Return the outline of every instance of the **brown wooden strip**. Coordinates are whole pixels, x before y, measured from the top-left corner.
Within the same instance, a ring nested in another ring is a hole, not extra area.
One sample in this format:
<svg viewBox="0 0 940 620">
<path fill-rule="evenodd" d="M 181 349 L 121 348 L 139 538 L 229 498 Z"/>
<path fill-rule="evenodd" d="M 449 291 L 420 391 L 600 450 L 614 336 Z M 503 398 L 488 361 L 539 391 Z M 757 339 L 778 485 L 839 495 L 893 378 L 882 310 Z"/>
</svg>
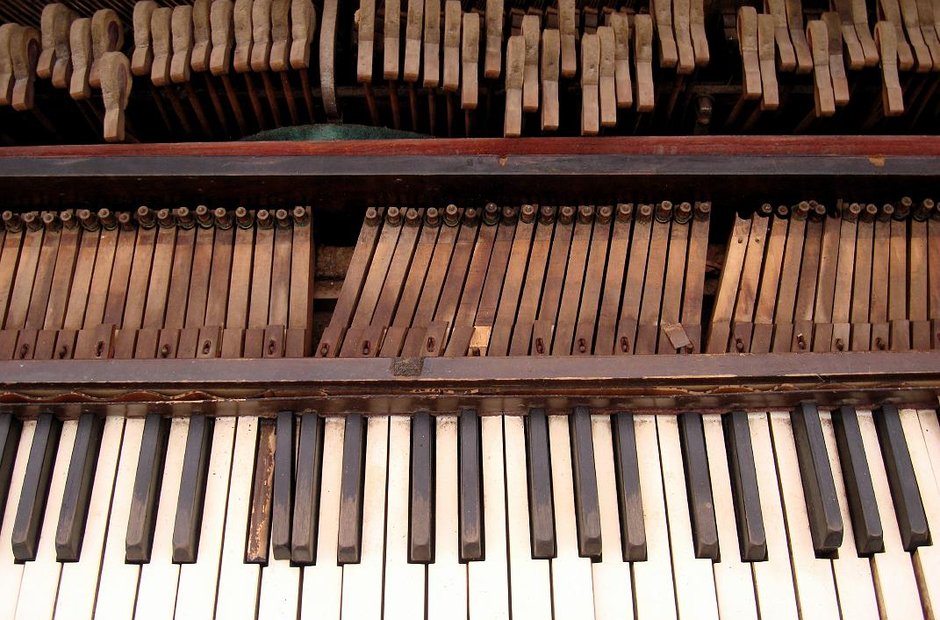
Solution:
<svg viewBox="0 0 940 620">
<path fill-rule="evenodd" d="M 313 321 L 315 254 L 313 231 L 313 218 L 309 207 L 295 207 L 292 213 L 293 221 L 291 248 L 291 257 L 290 302 L 288 314 L 288 325 L 292 330 L 306 329 L 308 334 L 305 343 L 309 340 L 309 334 L 312 333 Z M 305 349 L 309 349 L 309 344 L 305 344 Z"/>
<path fill-rule="evenodd" d="M 454 247 L 448 269 L 433 317 L 433 322 L 445 325 L 449 329 L 454 323 L 464 283 L 470 279 L 469 272 L 472 257 L 475 253 L 477 236 L 485 234 L 489 235 L 493 234 L 492 226 L 480 224 L 480 213 L 475 209 L 466 209 L 463 215 L 463 222 Z M 428 327 L 419 325 L 416 320 L 415 326 L 424 331 Z"/>
<path fill-rule="evenodd" d="M 862 209 L 857 203 L 852 203 L 843 210 L 838 254 L 839 254 L 834 296 L 832 318 L 833 329 L 829 351 L 845 351 L 849 349 L 851 339 L 850 316 L 852 301 L 852 290 L 857 239 L 857 221 Z"/>
<path fill-rule="evenodd" d="M 751 223 L 751 219 L 744 219 L 736 215 L 735 223 L 730 236 L 722 269 L 715 302 L 713 307 L 708 339 L 705 351 L 709 353 L 722 353 L 727 351 L 734 306 L 745 258 Z"/>
<path fill-rule="evenodd" d="M 890 264 L 889 287 L 889 320 L 891 325 L 890 344 L 891 350 L 902 351 L 910 350 L 910 322 L 908 318 L 908 265 L 907 208 L 902 212 L 900 208 L 895 211 L 895 215 L 890 224 Z"/>
<path fill-rule="evenodd" d="M 768 220 L 762 209 L 752 214 L 750 232 L 747 243 L 746 254 L 738 287 L 738 293 L 732 323 L 730 347 L 729 351 L 741 353 L 746 351 L 752 335 L 753 315 L 758 294 L 759 277 L 765 254 Z"/>
<path fill-rule="evenodd" d="M 17 267 L 9 307 L 4 325 L 8 329 L 20 329 L 25 327 L 30 306 L 30 301 L 44 243 L 45 230 L 38 213 L 26 213 L 24 218 L 29 224 L 24 240 Z"/>
<path fill-rule="evenodd" d="M 908 318 L 911 322 L 912 348 L 916 350 L 929 350 L 931 346 L 930 326 L 927 320 L 928 312 L 928 248 L 926 215 L 918 211 L 910 221 L 909 244 L 909 285 Z"/>
<path fill-rule="evenodd" d="M 176 234 L 175 247 L 169 285 L 164 323 L 165 327 L 178 330 L 185 326 L 189 292 L 191 288 L 191 277 L 198 273 L 208 273 L 211 259 L 205 263 L 193 263 L 197 231 L 188 209 L 183 208 L 177 211 L 177 222 L 179 227 Z"/>
<path fill-rule="evenodd" d="M 819 268 L 823 226 L 823 220 L 814 216 L 808 221 L 803 247 L 803 255 L 800 272 L 796 304 L 794 311 L 793 330 L 790 351 L 810 351 L 812 340 L 813 324 L 812 322 L 817 280 Z"/>
<path fill-rule="evenodd" d="M 549 256 L 549 261 L 537 317 L 531 335 L 533 355 L 546 355 L 551 353 L 553 333 L 560 304 L 569 252 L 573 240 L 575 210 L 569 206 L 559 208 L 554 238 Z"/>
<path fill-rule="evenodd" d="M 187 302 L 185 324 L 186 328 L 196 329 L 206 324 L 206 317 L 209 295 L 210 277 L 214 270 L 213 252 L 215 229 L 211 214 L 203 205 L 196 208 L 196 215 L 198 226 L 195 235 L 195 244 L 192 263 L 202 267 L 193 270 L 191 274 Z"/>
<path fill-rule="evenodd" d="M 509 324 L 501 333 L 503 356 L 508 345 L 509 331 L 515 316 L 534 231 L 536 207 L 530 205 L 526 205 L 519 209 L 504 210 L 504 223 L 514 234 L 508 243 L 500 243 L 499 236 L 495 246 L 476 318 L 474 324 L 476 330 L 472 340 L 473 348 L 470 353 L 474 355 L 479 353 L 479 346 L 487 347 L 487 355 L 497 355 L 488 350 L 491 341 L 492 331 L 500 314 L 504 314 Z"/>
<path fill-rule="evenodd" d="M 594 207 L 580 206 L 578 210 L 577 220 L 575 224 L 565 272 L 564 285 L 554 331 L 554 337 L 551 349 L 552 356 L 566 356 L 571 354 L 584 280 L 594 221 Z"/>
<path fill-rule="evenodd" d="M 424 209 L 408 209 L 403 213 L 404 221 L 387 272 L 370 321 L 371 324 L 384 328 L 391 324 L 401 296 L 420 232 L 424 215 Z M 373 355 L 379 351 L 377 346 Z"/>
<path fill-rule="evenodd" d="M 157 213 L 159 222 L 155 243 L 143 322 L 143 327 L 150 329 L 158 329 L 164 325 L 168 301 L 170 282 L 173 270 L 177 228 L 171 213 L 164 209 Z"/>
<path fill-rule="evenodd" d="M 814 324 L 814 335 L 811 344 L 813 352 L 828 352 L 832 338 L 832 322 L 836 275 L 839 261 L 841 220 L 835 217 L 830 216 L 824 219 L 819 271 L 816 286 L 816 298 L 813 318 Z"/>
<path fill-rule="evenodd" d="M 11 299 L 15 276 L 20 258 L 20 247 L 25 235 L 25 226 L 19 216 L 9 212 L 4 212 L 4 225 L 10 227 L 6 229 L 0 226 L 0 235 L 3 239 L 0 254 L 0 327 L 4 324 Z"/>
<path fill-rule="evenodd" d="M 929 304 L 928 315 L 931 320 L 940 320 L 940 221 L 935 210 L 927 224 L 928 250 L 928 292 Z M 935 341 L 934 347 L 938 346 Z"/>
<path fill-rule="evenodd" d="M 76 266 L 76 261 L 80 245 L 80 239 L 82 232 L 73 213 L 68 211 L 62 213 L 60 221 L 62 228 L 58 252 L 55 263 L 49 296 L 42 326 L 46 329 L 59 329 L 63 327 Z"/>
<path fill-rule="evenodd" d="M 686 348 L 688 352 L 701 352 L 701 328 L 703 319 L 702 312 L 707 257 L 711 207 L 711 202 L 696 202 L 693 207 L 693 216 L 688 254 L 685 290 L 682 313 L 682 320 L 683 328 L 690 340 L 690 345 Z"/>
<path fill-rule="evenodd" d="M 661 309 L 659 320 L 660 330 L 657 353 L 677 353 L 677 348 L 668 336 L 671 330 L 682 330 L 680 316 L 685 284 L 684 280 L 687 267 L 687 253 L 689 245 L 690 221 L 693 215 L 692 204 L 683 203 L 678 206 L 671 226 Z"/>
<path fill-rule="evenodd" d="M 46 212 L 42 216 L 45 233 L 40 251 L 28 306 L 28 311 L 23 325 L 26 329 L 35 330 L 42 328 L 51 290 L 59 244 L 61 239 L 61 223 L 54 213 Z"/>
<path fill-rule="evenodd" d="M 774 319 L 774 332 L 771 350 L 775 352 L 789 352 L 792 338 L 794 310 L 800 271 L 800 267 L 806 228 L 806 220 L 810 207 L 808 203 L 802 201 L 791 210 L 786 246 L 780 280 L 780 287 Z"/>
<path fill-rule="evenodd" d="M 862 220 L 857 226 L 857 232 L 855 270 L 853 282 L 851 317 L 851 351 L 866 351 L 870 350 L 871 325 L 869 321 L 871 293 L 874 225 L 873 221 L 877 213 L 877 206 L 870 204 L 864 207 L 861 216 Z"/>
<path fill-rule="evenodd" d="M 79 211 L 78 216 L 82 223 L 82 231 L 72 279 L 72 285 L 62 326 L 68 330 L 77 330 L 83 327 L 86 309 L 89 304 L 91 287 L 98 254 L 99 241 L 102 237 L 103 232 L 96 216 L 88 212 Z"/>
<path fill-rule="evenodd" d="M 614 354 L 630 354 L 634 352 L 642 297 L 636 293 L 642 291 L 652 230 L 653 205 L 641 204 L 637 209 L 634 222 L 626 280 L 623 289 L 620 315 L 614 347 Z"/>
<path fill-rule="evenodd" d="M 236 223 L 232 253 L 231 276 L 228 292 L 228 303 L 222 338 L 222 356 L 226 358 L 241 357 L 244 339 L 244 330 L 248 325 L 255 230 L 253 223 L 255 214 L 240 206 L 235 212 Z M 265 317 L 267 313 L 267 294 L 263 305 Z"/>
<path fill-rule="evenodd" d="M 598 355 L 612 355 L 617 329 L 617 323 L 620 311 L 621 293 L 623 288 L 633 219 L 633 205 L 621 203 L 616 206 L 613 227 L 610 239 L 607 267 L 605 274 L 594 346 L 594 352 Z"/>
<path fill-rule="evenodd" d="M 100 235 L 90 287 L 90 292 L 84 312 L 82 327 L 86 329 L 95 327 L 103 323 L 113 266 L 119 239 L 120 230 L 115 226 L 105 227 L 106 220 L 102 219 L 102 230 Z"/>
<path fill-rule="evenodd" d="M 268 323 L 270 305 L 271 281 L 275 231 L 274 214 L 262 208 L 256 215 L 256 226 L 251 264 L 250 296 L 248 300 L 247 324 L 241 325 L 235 323 L 234 327 L 246 327 L 252 329 L 263 329 Z M 240 229 L 236 234 L 236 243 L 238 245 Z"/>
<path fill-rule="evenodd" d="M 147 220 L 143 215 L 145 207 L 138 211 L 138 221 L 140 228 L 137 236 L 127 288 L 123 291 L 126 301 L 124 308 L 123 321 L 120 322 L 122 329 L 138 329 L 142 326 L 147 297 L 147 293 L 157 236 L 158 231 L 155 222 L 148 218 L 154 217 L 148 212 Z"/>
<path fill-rule="evenodd" d="M 597 327 L 600 298 L 605 280 L 603 276 L 607 265 L 613 210 L 609 205 L 596 208 L 595 220 L 586 272 L 576 324 L 572 349 L 572 355 L 590 355 L 593 351 L 595 332 Z"/>
<path fill-rule="evenodd" d="M 220 208 L 214 212 L 215 226 L 213 238 L 212 264 L 208 288 L 207 302 L 205 313 L 204 325 L 221 328 L 225 325 L 229 294 L 228 293 L 231 276 L 235 232 L 231 214 Z M 193 323 L 191 327 L 198 327 Z"/>
<path fill-rule="evenodd" d="M 773 331 L 773 317 L 776 304 L 788 230 L 788 220 L 778 211 L 787 209 L 783 207 L 770 217 L 770 232 L 768 236 L 767 248 L 761 276 L 760 289 L 754 316 L 754 328 L 748 351 L 755 353 L 769 353 Z"/>
<path fill-rule="evenodd" d="M 890 255 L 890 218 L 894 208 L 886 204 L 879 212 L 877 220 L 874 225 L 871 291 L 869 321 L 871 325 L 871 343 L 870 350 L 886 350 L 889 345 L 888 310 Z"/>
<path fill-rule="evenodd" d="M 657 350 L 657 340 L 659 332 L 659 324 L 671 224 L 674 207 L 670 202 L 662 202 L 655 207 L 645 278 L 634 350 L 638 354 L 654 354 Z"/>
<path fill-rule="evenodd" d="M 502 356 L 510 353 L 513 326 L 519 321 L 530 324 L 534 319 L 549 249 L 555 209 L 547 208 L 540 210 L 536 205 L 524 205 L 520 212 L 520 220 L 513 243 L 504 285 L 487 350 L 487 355 Z M 534 294 L 534 299 L 527 299 L 526 294 Z"/>
<path fill-rule="evenodd" d="M 529 253 L 528 264 L 525 270 L 525 280 L 521 294 L 516 307 L 516 317 L 509 317 L 507 313 L 499 312 L 490 345 L 493 355 L 527 355 L 531 338 L 532 328 L 538 309 L 543 283 L 546 279 L 549 254 L 552 248 L 552 237 L 555 226 L 556 208 L 547 206 L 538 209 L 538 220 Z M 512 334 L 507 346 L 507 325 Z"/>
<path fill-rule="evenodd" d="M 271 273 L 271 288 L 268 315 L 270 324 L 287 327 L 289 323 L 291 282 L 292 272 L 292 256 L 293 232 L 290 216 L 286 210 L 278 210 L 275 214 L 276 228 Z M 309 258 L 309 251 L 306 256 L 307 260 L 307 278 L 311 277 Z M 298 263 L 298 271 L 304 270 Z M 303 306 L 307 302 L 300 302 Z M 303 310 L 299 310 L 302 317 Z"/>
</svg>

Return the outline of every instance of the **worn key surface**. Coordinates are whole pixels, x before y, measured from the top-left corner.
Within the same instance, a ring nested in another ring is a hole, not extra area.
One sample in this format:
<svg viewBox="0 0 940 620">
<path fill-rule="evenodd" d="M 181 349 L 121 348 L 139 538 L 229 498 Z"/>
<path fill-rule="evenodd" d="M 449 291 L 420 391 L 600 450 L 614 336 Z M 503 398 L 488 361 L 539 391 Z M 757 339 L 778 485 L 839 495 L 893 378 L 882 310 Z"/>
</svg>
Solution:
<svg viewBox="0 0 940 620">
<path fill-rule="evenodd" d="M 434 559 L 434 503 L 433 490 L 434 486 L 433 453 L 434 422 L 429 413 L 419 413 L 412 419 L 411 438 L 411 460 L 409 550 L 409 563 L 432 563 Z"/>
<path fill-rule="evenodd" d="M 361 539 L 362 529 L 364 470 L 365 462 L 366 420 L 360 413 L 346 416 L 343 452 L 343 466 L 341 488 L 337 559 L 340 564 L 358 563 L 361 556 Z"/>
<path fill-rule="evenodd" d="M 125 558 L 128 563 L 147 563 L 150 559 L 159 498 L 170 425 L 169 420 L 156 413 L 148 414 L 145 422 L 133 491 L 125 542 Z"/>
<path fill-rule="evenodd" d="M 173 549 L 172 558 L 174 563 L 193 563 L 197 561 L 202 523 L 213 431 L 215 426 L 213 418 L 203 415 L 194 415 L 190 419 L 182 469 L 180 487 L 173 538 Z"/>
<path fill-rule="evenodd" d="M 275 449 L 276 441 L 274 420 L 264 419 L 259 421 L 257 451 L 255 457 L 255 468 L 248 525 L 248 535 L 244 562 L 263 565 L 268 563 L 271 522 L 272 492 L 275 463 Z"/>
<path fill-rule="evenodd" d="M 679 434 L 682 453 L 695 548 L 695 556 L 701 559 L 708 558 L 718 562 L 719 556 L 717 529 L 714 512 L 714 503 L 711 490 L 706 449 L 701 415 L 696 413 L 684 413 L 679 416 Z"/>
<path fill-rule="evenodd" d="M 293 526 L 291 537 L 291 559 L 293 563 L 304 565 L 313 564 L 316 560 L 318 523 L 320 499 L 322 454 L 321 423 L 320 418 L 314 414 L 305 414 L 300 419 L 300 428 L 298 440 L 296 482 L 294 499 Z"/>
<path fill-rule="evenodd" d="M 543 409 L 531 409 L 525 419 L 526 445 L 528 468 L 528 486 L 531 550 L 533 559 L 547 559 L 555 557 L 556 549 L 552 486 L 547 417 Z"/>
<path fill-rule="evenodd" d="M 806 500 L 808 518 L 815 550 L 817 554 L 825 554 L 836 550 L 842 543 L 842 522 L 830 466 L 827 455 L 818 412 L 814 403 L 802 403 L 791 412 L 791 421 L 803 488 Z"/>
<path fill-rule="evenodd" d="M 61 431 L 62 423 L 49 412 L 39 415 L 33 437 L 12 533 L 11 541 L 15 560 L 21 562 L 33 560 L 36 556 L 42 519 L 46 508 L 46 502 Z"/>
<path fill-rule="evenodd" d="M 756 469 L 747 415 L 744 411 L 735 411 L 724 415 L 722 419 L 728 459 L 741 556 L 742 561 L 753 562 L 766 560 L 767 546 L 759 494 Z"/>
<path fill-rule="evenodd" d="M 864 555 L 882 551 L 884 546 L 883 541 L 883 531 L 870 472 L 865 453 L 856 410 L 851 406 L 844 406 L 832 411 L 832 419 L 850 514 L 858 553 Z"/>
<path fill-rule="evenodd" d="M 594 458 L 591 417 L 590 410 L 586 407 L 576 407 L 571 415 L 570 434 L 572 455 L 574 494 L 576 512 L 579 556 L 598 560 L 601 556 L 602 546 L 598 491 Z"/>
<path fill-rule="evenodd" d="M 81 414 L 78 425 L 56 533 L 56 557 L 59 562 L 77 562 L 80 556 L 93 484 L 103 432 L 104 420 L 93 413 Z"/>
<path fill-rule="evenodd" d="M 277 414 L 276 425 L 276 444 L 273 486 L 272 534 L 272 546 L 275 559 L 289 559 L 291 555 L 290 537 L 294 480 L 294 456 L 295 452 L 294 431 L 294 413 L 290 411 L 282 411 Z"/>
<path fill-rule="evenodd" d="M 465 562 L 484 559 L 483 506 L 482 491 L 481 432 L 479 416 L 475 410 L 467 409 L 460 413 L 458 431 L 458 466 L 460 541 L 460 561 Z"/>
<path fill-rule="evenodd" d="M 930 534 L 924 509 L 907 444 L 903 432 L 897 408 L 892 405 L 885 405 L 872 413 L 874 419 L 899 528 L 903 546 L 906 551 L 912 551 L 921 545 L 930 545 Z"/>
<path fill-rule="evenodd" d="M 14 467 L 22 427 L 22 423 L 11 414 L 0 415 L 0 515 L 4 515 Z"/>
</svg>

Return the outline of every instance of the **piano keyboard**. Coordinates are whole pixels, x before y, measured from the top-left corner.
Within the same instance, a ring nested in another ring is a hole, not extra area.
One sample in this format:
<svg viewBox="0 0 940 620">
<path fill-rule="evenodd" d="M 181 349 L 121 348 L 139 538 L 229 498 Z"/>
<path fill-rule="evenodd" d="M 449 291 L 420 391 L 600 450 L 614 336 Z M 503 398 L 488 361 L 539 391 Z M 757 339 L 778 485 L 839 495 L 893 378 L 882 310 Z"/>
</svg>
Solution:
<svg viewBox="0 0 940 620">
<path fill-rule="evenodd" d="M 929 617 L 940 603 L 940 553 L 931 536 L 940 531 L 940 424 L 936 411 L 882 407 L 873 411 L 843 407 L 826 412 L 806 402 L 792 411 L 663 414 L 599 413 L 577 406 L 566 416 L 534 409 L 526 417 L 476 414 L 392 416 L 357 414 L 329 417 L 283 411 L 274 418 L 193 416 L 169 419 L 140 407 L 135 417 L 82 415 L 63 421 L 47 413 L 27 420 L 0 417 L 0 617 L 7 618 L 339 618 L 512 618 L 719 618 L 900 618 Z"/>
</svg>

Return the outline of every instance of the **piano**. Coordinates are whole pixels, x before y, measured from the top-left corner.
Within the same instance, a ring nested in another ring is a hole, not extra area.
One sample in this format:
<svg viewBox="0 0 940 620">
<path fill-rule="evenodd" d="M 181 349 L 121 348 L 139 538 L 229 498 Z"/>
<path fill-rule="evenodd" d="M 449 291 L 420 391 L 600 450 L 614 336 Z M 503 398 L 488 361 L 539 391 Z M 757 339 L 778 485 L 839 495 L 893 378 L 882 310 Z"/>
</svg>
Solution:
<svg viewBox="0 0 940 620">
<path fill-rule="evenodd" d="M 690 0 L 645 3 L 277 0 L 70 0 L 48 5 L 8 0 L 0 6 L 0 579 L 0 618 L 638 618 L 935 618 L 940 605 L 940 152 L 937 138 L 940 5 L 910 0 L 739 3 Z"/>
</svg>

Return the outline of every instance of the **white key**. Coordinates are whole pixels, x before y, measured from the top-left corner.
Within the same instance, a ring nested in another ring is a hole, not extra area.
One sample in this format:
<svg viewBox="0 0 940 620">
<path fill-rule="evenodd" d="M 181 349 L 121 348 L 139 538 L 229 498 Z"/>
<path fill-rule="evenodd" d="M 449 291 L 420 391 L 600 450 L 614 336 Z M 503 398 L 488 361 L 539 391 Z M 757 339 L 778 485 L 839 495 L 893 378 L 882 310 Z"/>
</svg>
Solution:
<svg viewBox="0 0 940 620">
<path fill-rule="evenodd" d="M 37 620 L 43 618 L 52 618 L 59 581 L 61 565 L 56 559 L 55 538 L 62 501 L 78 424 L 78 420 L 68 420 L 63 423 L 54 466 L 51 478 L 35 561 L 26 563 L 20 588 L 15 618 L 26 620 Z"/>
<path fill-rule="evenodd" d="M 512 587 L 512 617 L 517 619 L 526 618 L 538 619 L 551 617 L 551 598 L 550 565 L 548 560 L 537 560 L 532 558 L 528 501 L 525 436 L 523 418 L 519 416 L 505 416 L 504 421 L 505 443 L 507 512 L 510 578 Z"/>
<path fill-rule="evenodd" d="M 275 559 L 271 552 L 267 566 L 262 568 L 261 577 L 260 599 L 258 619 L 266 619 L 295 618 L 297 614 L 301 568 L 292 566 L 289 559 Z"/>
<path fill-rule="evenodd" d="M 858 419 L 883 529 L 884 552 L 876 554 L 871 559 L 876 590 L 882 617 L 890 619 L 903 619 L 919 617 L 923 614 L 910 555 L 903 549 L 876 429 L 871 412 L 858 410 Z"/>
<path fill-rule="evenodd" d="M 842 617 L 861 620 L 865 618 L 878 619 L 878 610 L 870 564 L 867 558 L 858 557 L 844 482 L 831 415 L 827 413 L 821 413 L 820 417 L 830 463 L 843 522 L 844 538 L 837 557 L 832 560 L 834 574 Z"/>
<path fill-rule="evenodd" d="M 197 559 L 196 563 L 180 565 L 180 580 L 176 604 L 176 618 L 197 620 L 201 618 L 211 618 L 214 611 L 219 573 L 231 468 L 236 422 L 236 417 L 220 417 L 215 419 L 207 476 Z"/>
<path fill-rule="evenodd" d="M 435 445 L 435 562 L 428 566 L 428 620 L 442 620 L 467 617 L 467 565 L 459 563 L 457 429 L 457 417 L 448 415 L 436 417 L 437 435 Z"/>
<path fill-rule="evenodd" d="M 389 416 L 370 416 L 368 422 L 363 499 L 363 515 L 360 564 L 348 564 L 343 567 L 342 600 L 342 618 L 377 618 L 381 617 L 385 521 L 385 502 L 388 456 Z"/>
<path fill-rule="evenodd" d="M 592 569 L 590 559 L 579 556 L 575 510 L 568 418 L 563 415 L 551 415 L 549 419 L 549 438 L 556 533 L 557 557 L 551 561 L 553 589 L 554 615 L 555 619 L 594 617 Z"/>
<path fill-rule="evenodd" d="M 634 422 L 640 486 L 642 498 L 647 548 L 647 561 L 633 563 L 634 595 L 636 602 L 636 614 L 638 618 L 660 618 L 664 620 L 677 617 L 665 502 L 663 494 L 663 482 L 655 419 L 652 415 L 634 415 Z"/>
<path fill-rule="evenodd" d="M 410 452 L 410 437 L 411 419 L 405 416 L 393 416 L 390 423 L 388 467 L 388 490 L 387 501 L 384 599 L 383 618 L 407 620 L 424 615 L 425 587 L 425 564 L 408 564 Z"/>
<path fill-rule="evenodd" d="M 680 619 L 703 618 L 718 618 L 716 591 L 711 560 L 695 558 L 688 501 L 677 419 L 675 415 L 660 415 L 655 418 L 659 437 L 660 455 L 667 512 L 674 574 L 678 586 L 676 593 L 678 612 Z"/>
<path fill-rule="evenodd" d="M 96 602 L 95 616 L 101 618 L 128 618 L 133 616 L 140 569 L 139 565 L 125 563 L 125 548 L 127 528 L 145 420 L 141 417 L 126 419 L 119 465 L 112 501 Z"/>
<path fill-rule="evenodd" d="M 507 557 L 504 466 L 502 421 L 499 416 L 481 416 L 482 461 L 484 514 L 485 560 L 470 562 L 468 568 L 469 580 L 468 597 L 470 620 L 479 619 L 493 620 L 509 617 L 508 571 Z"/>
<path fill-rule="evenodd" d="M 155 528 L 150 562 L 142 565 L 135 615 L 135 619 L 160 620 L 173 618 L 179 577 L 179 565 L 172 562 L 172 540 L 181 481 L 182 469 L 189 426 L 189 418 L 174 418 L 171 423 Z"/>
<path fill-rule="evenodd" d="M 216 617 L 225 619 L 242 618 L 254 619 L 259 585 L 260 569 L 258 565 L 245 563 L 245 550 L 258 431 L 258 417 L 238 417 L 235 438 L 235 443 L 225 523 L 216 609 Z"/>
<path fill-rule="evenodd" d="M 64 564 L 61 573 L 56 609 L 56 618 L 90 618 L 93 613 L 108 523 L 108 518 L 111 507 L 119 457 L 121 453 L 125 421 L 123 416 L 108 416 L 105 420 L 84 533 L 79 562 Z"/>
<path fill-rule="evenodd" d="M 620 526 L 610 415 L 592 415 L 592 432 L 601 524 L 602 546 L 602 560 L 592 564 L 594 592 L 595 619 L 633 619 L 632 592 L 631 564 L 624 562 L 621 545 Z M 515 598 L 515 580 L 513 580 L 513 593 Z"/>
<path fill-rule="evenodd" d="M 344 417 L 327 417 L 324 421 L 324 439 L 321 478 L 316 564 L 303 569 L 303 596 L 301 600 L 301 617 L 310 618 L 339 620 L 340 616 L 343 575 L 343 568 L 337 564 L 338 529 L 345 421 Z"/>
<path fill-rule="evenodd" d="M 924 411 L 927 415 L 921 416 L 916 410 L 900 410 L 900 417 L 906 441 L 911 458 L 921 498 L 923 502 L 928 524 L 934 540 L 934 545 L 918 547 L 912 555 L 914 569 L 925 610 L 931 610 L 927 617 L 932 617 L 940 612 L 940 551 L 937 546 L 937 534 L 940 530 L 940 485 L 937 484 L 936 471 L 931 463 L 927 441 L 931 433 L 924 430 L 925 425 L 929 430 L 932 421 L 936 425 L 936 414 L 931 411 Z M 940 449 L 940 444 L 932 447 Z"/>
<path fill-rule="evenodd" d="M 751 564 L 743 562 L 741 558 L 727 452 L 721 418 L 718 414 L 703 415 L 704 433 L 720 548 L 720 562 L 712 564 L 719 612 L 722 617 L 740 619 L 754 619 L 758 617 Z"/>
<path fill-rule="evenodd" d="M 762 620 L 780 620 L 797 618 L 798 614 L 786 529 L 772 445 L 768 418 L 765 413 L 750 413 L 748 419 L 757 476 L 758 488 L 767 545 L 767 561 L 752 563 L 757 600 Z"/>
<path fill-rule="evenodd" d="M 15 520 L 31 446 L 36 426 L 35 420 L 23 421 L 13 472 L 10 483 L 5 511 L 0 529 L 0 618 L 12 618 L 15 613 L 24 565 L 15 563 L 12 551 L 12 531 Z"/>
<path fill-rule="evenodd" d="M 770 412 L 774 448 L 781 492 L 786 519 L 787 531 L 799 605 L 803 614 L 810 613 L 817 618 L 839 618 L 839 609 L 835 589 L 831 561 L 816 558 L 813 546 L 792 428 L 788 412 Z"/>
</svg>

